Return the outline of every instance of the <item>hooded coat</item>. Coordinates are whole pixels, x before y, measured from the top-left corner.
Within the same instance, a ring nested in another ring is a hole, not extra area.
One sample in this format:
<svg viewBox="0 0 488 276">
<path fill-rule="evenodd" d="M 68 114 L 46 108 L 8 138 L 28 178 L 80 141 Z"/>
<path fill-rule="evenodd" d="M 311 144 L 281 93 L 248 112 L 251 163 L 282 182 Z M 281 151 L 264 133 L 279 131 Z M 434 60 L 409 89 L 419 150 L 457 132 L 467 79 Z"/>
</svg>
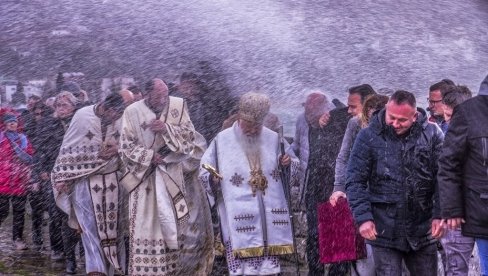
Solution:
<svg viewBox="0 0 488 276">
<path fill-rule="evenodd" d="M 355 220 L 358 226 L 367 221 L 374 221 L 378 234 L 376 240 L 368 242 L 372 245 L 396 249 L 407 252 L 412 249 L 417 250 L 436 241 L 431 236 L 431 222 L 433 218 L 440 218 L 438 205 L 436 184 L 437 162 L 444 136 L 440 128 L 435 124 L 428 122 L 425 110 L 419 109 L 418 120 L 414 122 L 406 136 L 400 137 L 395 133 L 392 127 L 386 124 L 385 119 L 386 110 L 383 109 L 374 115 L 369 126 L 359 132 L 354 144 L 348 164 L 346 186 L 346 191 L 351 209 Z"/>
</svg>

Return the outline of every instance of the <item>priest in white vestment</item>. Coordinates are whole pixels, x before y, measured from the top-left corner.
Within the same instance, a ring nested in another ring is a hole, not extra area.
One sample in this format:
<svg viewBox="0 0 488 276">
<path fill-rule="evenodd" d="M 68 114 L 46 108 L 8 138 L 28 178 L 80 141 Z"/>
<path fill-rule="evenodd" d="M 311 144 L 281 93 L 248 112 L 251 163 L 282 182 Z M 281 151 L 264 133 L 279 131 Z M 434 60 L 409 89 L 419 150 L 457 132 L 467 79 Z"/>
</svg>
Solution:
<svg viewBox="0 0 488 276">
<path fill-rule="evenodd" d="M 85 266 L 87 275 L 92 276 L 115 275 L 123 275 L 125 267 L 125 250 L 123 236 L 118 233 L 123 225 L 119 225 L 120 212 L 119 207 L 123 205 L 123 198 L 119 197 L 120 191 L 118 181 L 120 173 L 119 159 L 117 147 L 120 134 L 120 120 L 124 107 L 123 98 L 117 94 L 108 96 L 101 104 L 93 105 L 82 108 L 76 112 L 64 137 L 63 142 L 52 173 L 52 183 L 54 183 L 54 192 L 57 205 L 69 215 L 68 226 L 80 230 L 86 259 Z"/>
<path fill-rule="evenodd" d="M 263 126 L 263 121 L 270 108 L 270 102 L 266 95 L 252 92 L 243 95 L 240 100 L 239 105 L 238 121 L 234 123 L 232 127 L 220 132 L 212 142 L 202 158 L 201 162 L 202 166 L 209 165 L 219 173 L 221 178 L 214 176 L 204 169 L 200 169 L 200 181 L 207 191 L 211 203 L 216 203 L 221 225 L 223 242 L 226 248 L 226 257 L 230 275 L 272 275 L 280 273 L 279 255 L 290 254 L 294 253 L 291 220 L 280 172 L 281 168 L 291 166 L 290 181 L 297 181 L 296 172 L 298 165 L 298 159 L 292 154 L 281 155 L 279 135 Z"/>
<path fill-rule="evenodd" d="M 147 83 L 145 89 L 147 93 L 145 99 L 135 102 L 126 109 L 122 118 L 122 133 L 119 151 L 126 170 L 121 182 L 129 193 L 129 223 L 130 239 L 129 262 L 129 275 L 208 275 L 213 263 L 213 236 L 209 208 L 205 193 L 198 181 L 198 168 L 200 159 L 206 147 L 205 139 L 194 128 L 188 114 L 186 103 L 180 98 L 168 97 L 168 88 L 162 80 L 154 79 Z"/>
</svg>

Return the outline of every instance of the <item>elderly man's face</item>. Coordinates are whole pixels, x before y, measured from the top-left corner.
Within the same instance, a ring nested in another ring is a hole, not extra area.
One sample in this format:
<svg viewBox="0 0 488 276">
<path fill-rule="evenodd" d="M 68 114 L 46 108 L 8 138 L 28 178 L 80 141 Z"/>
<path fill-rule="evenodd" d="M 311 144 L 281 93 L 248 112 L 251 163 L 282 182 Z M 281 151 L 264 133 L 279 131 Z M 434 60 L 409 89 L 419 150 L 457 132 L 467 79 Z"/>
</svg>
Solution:
<svg viewBox="0 0 488 276">
<path fill-rule="evenodd" d="M 261 133 L 263 126 L 263 124 L 261 123 L 252 122 L 247 120 L 241 119 L 239 119 L 238 123 L 244 135 L 248 136 L 249 137 L 253 137 L 257 136 Z"/>
<path fill-rule="evenodd" d="M 55 103 L 54 105 L 56 114 L 60 118 L 66 118 L 70 116 L 74 113 L 75 109 L 75 108 L 74 104 L 70 102 L 67 98 L 59 98 Z"/>
<path fill-rule="evenodd" d="M 412 127 L 413 123 L 417 120 L 418 114 L 415 108 L 407 104 L 398 104 L 392 101 L 390 101 L 386 106 L 385 121 L 387 125 L 391 125 L 394 129 L 397 135 L 402 135 L 406 133 Z"/>
<path fill-rule="evenodd" d="M 154 108 L 160 109 L 162 110 L 168 101 L 169 99 L 168 88 L 164 82 L 162 80 L 156 79 L 154 82 L 154 86 L 152 91 L 150 91 L 147 95 L 147 100 L 150 106 Z"/>
<path fill-rule="evenodd" d="M 316 96 L 313 95 L 309 96 L 304 104 L 305 112 L 304 112 L 307 123 L 308 123 L 314 126 L 318 125 L 319 120 L 322 115 L 327 112 L 327 110 L 326 103 L 327 105 L 326 99 L 320 96 Z"/>
</svg>

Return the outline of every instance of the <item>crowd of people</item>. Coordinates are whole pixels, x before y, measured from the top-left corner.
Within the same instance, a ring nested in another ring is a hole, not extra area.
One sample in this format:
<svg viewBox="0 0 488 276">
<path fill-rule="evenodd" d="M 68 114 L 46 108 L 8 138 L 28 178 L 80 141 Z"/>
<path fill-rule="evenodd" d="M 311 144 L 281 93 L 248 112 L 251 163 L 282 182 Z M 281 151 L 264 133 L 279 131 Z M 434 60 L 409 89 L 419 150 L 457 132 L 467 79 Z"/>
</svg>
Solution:
<svg viewBox="0 0 488 276">
<path fill-rule="evenodd" d="M 178 85 L 169 86 L 161 79 L 148 80 L 142 87 L 132 86 L 110 95 L 94 105 L 76 82 L 65 82 L 54 98 L 29 97 L 26 108 L 1 107 L 0 143 L 0 223 L 4 222 L 12 205 L 13 222 L 12 231 L 13 245 L 16 250 L 28 249 L 23 228 L 26 202 L 32 207 L 32 241 L 34 250 L 42 251 L 49 248 L 51 261 L 65 261 L 67 274 L 75 274 L 78 268 L 75 249 L 79 248 L 87 275 L 278 275 L 282 273 L 280 256 L 298 254 L 294 231 L 297 223 L 306 225 L 306 259 L 309 275 L 401 275 L 407 269 L 411 275 L 436 275 L 439 252 L 446 275 L 468 275 L 473 249 L 477 245 L 482 276 L 488 274 L 488 76 L 482 83 L 478 95 L 474 97 L 468 88 L 445 79 L 432 85 L 427 94 L 429 106 L 426 111 L 419 107 L 413 93 L 402 90 L 375 89 L 369 84 L 355 85 L 348 90 L 347 104 L 343 104 L 319 91 L 313 91 L 303 99 L 304 112 L 297 117 L 295 135 L 291 140 L 283 137 L 278 116 L 270 113 L 271 101 L 264 93 L 247 92 L 236 100 L 216 95 L 196 75 L 184 73 Z M 333 263 L 325 269 L 321 254 L 333 254 L 320 250 L 318 205 L 326 203 L 334 207 L 346 198 L 360 238 L 366 241 L 366 258 Z M 49 242 L 43 240 L 42 228 L 44 212 L 49 214 Z M 303 212 L 306 216 L 294 218 L 295 212 Z"/>
</svg>

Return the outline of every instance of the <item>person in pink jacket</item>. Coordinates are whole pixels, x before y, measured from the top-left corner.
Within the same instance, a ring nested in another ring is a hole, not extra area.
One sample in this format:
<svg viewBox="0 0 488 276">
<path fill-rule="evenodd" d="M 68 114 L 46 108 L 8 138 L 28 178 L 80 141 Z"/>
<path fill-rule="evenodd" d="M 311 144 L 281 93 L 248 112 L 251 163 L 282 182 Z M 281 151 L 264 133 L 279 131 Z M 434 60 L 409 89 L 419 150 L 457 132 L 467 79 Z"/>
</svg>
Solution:
<svg viewBox="0 0 488 276">
<path fill-rule="evenodd" d="M 33 149 L 30 143 L 24 134 L 18 132 L 18 123 L 16 115 L 10 113 L 6 113 L 1 117 L 5 127 L 0 133 L 0 224 L 8 217 L 10 202 L 13 210 L 13 237 L 15 250 L 24 250 L 28 248 L 22 238 L 23 233 L 25 206 L 27 195 L 27 187 L 30 177 L 30 166 L 32 162 Z"/>
</svg>

